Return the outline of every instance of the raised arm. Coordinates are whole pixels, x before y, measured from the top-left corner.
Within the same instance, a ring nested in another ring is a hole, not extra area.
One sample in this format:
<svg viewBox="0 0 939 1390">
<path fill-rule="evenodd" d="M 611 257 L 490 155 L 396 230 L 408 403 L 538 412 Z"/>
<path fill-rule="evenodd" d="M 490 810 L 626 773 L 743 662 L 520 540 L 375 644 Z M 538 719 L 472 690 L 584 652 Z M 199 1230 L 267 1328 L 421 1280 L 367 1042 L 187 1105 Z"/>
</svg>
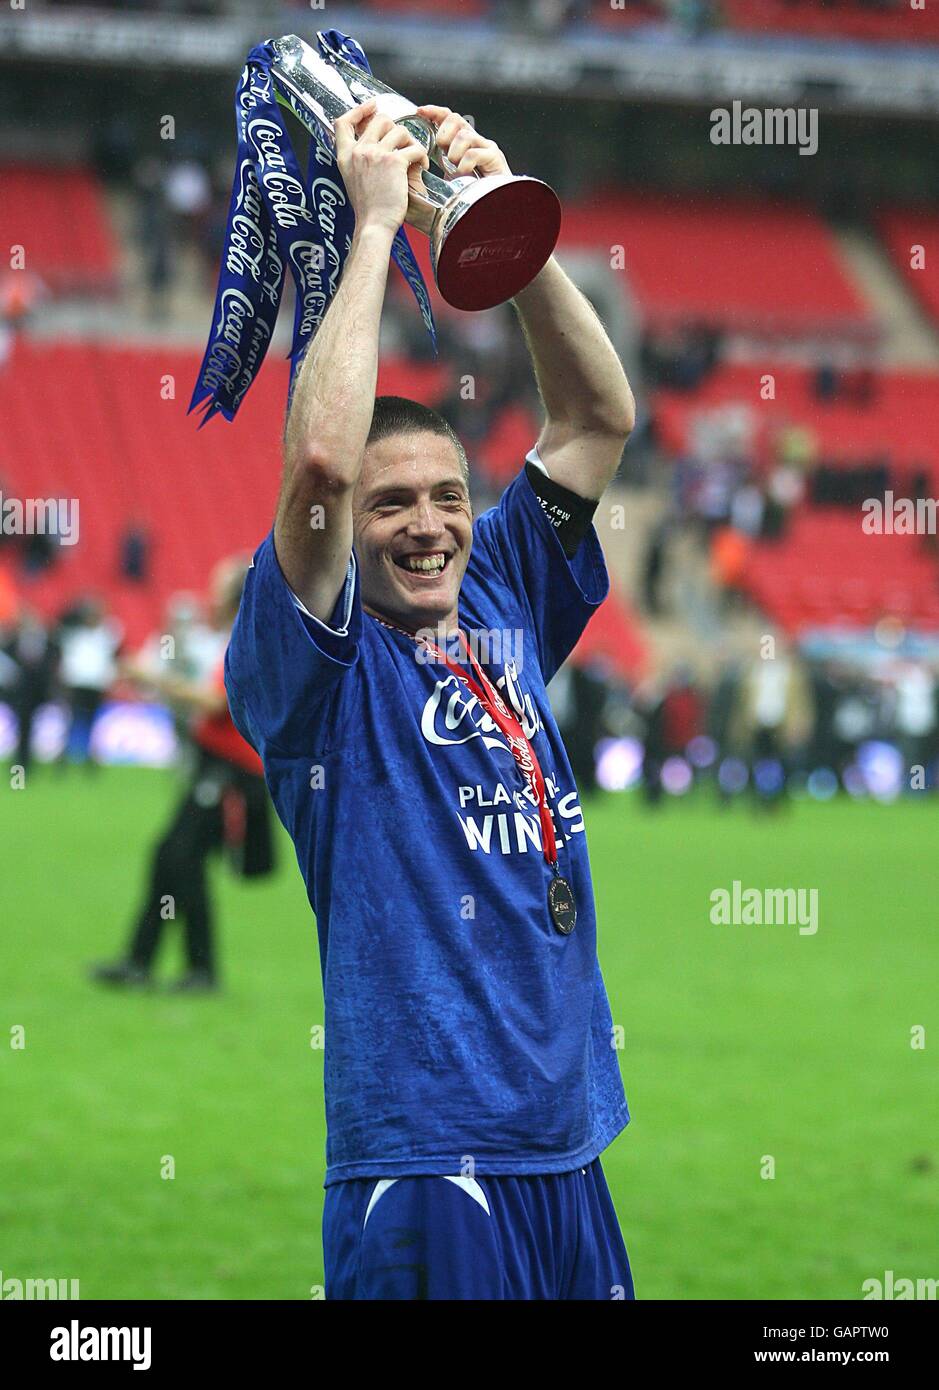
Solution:
<svg viewBox="0 0 939 1390">
<path fill-rule="evenodd" d="M 296 381 L 285 432 L 283 476 L 274 530 L 275 549 L 282 571 L 295 594 L 315 617 L 328 622 L 342 587 L 352 547 L 352 494 L 359 476 L 375 401 L 380 321 L 392 240 L 407 211 L 409 182 L 427 162 L 426 154 L 402 127 L 375 113 L 374 101 L 368 101 L 335 122 L 337 161 L 356 215 L 355 233 L 338 289 L 305 356 Z"/>
<path fill-rule="evenodd" d="M 529 349 L 546 415 L 538 442 L 539 454 L 551 478 L 580 496 L 598 500 L 615 474 L 635 419 L 634 400 L 624 369 L 593 307 L 552 257 L 534 281 L 514 299 Z"/>
<path fill-rule="evenodd" d="M 523 326 L 546 416 L 538 442 L 539 453 L 551 478 L 583 498 L 598 499 L 614 476 L 636 416 L 633 396 L 621 363 L 595 311 L 552 256 L 533 282 L 513 300 Z M 437 143 L 460 173 L 504 174 L 512 172 L 498 146 L 478 133 L 462 116 L 442 106 L 424 106 L 419 110 L 438 126 Z"/>
</svg>

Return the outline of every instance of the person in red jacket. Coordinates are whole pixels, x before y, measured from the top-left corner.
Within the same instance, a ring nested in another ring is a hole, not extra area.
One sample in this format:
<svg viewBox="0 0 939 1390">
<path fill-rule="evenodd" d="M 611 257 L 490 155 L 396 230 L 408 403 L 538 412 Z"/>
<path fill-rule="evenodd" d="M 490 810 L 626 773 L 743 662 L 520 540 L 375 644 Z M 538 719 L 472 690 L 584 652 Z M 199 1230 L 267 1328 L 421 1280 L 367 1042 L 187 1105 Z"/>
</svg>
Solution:
<svg viewBox="0 0 939 1390">
<path fill-rule="evenodd" d="M 216 989 L 218 978 L 214 946 L 213 916 L 207 878 L 208 854 L 226 845 L 233 851 L 239 871 L 247 877 L 269 873 L 274 862 L 267 790 L 260 758 L 236 730 L 228 711 L 221 657 L 211 675 L 201 681 L 157 671 L 134 661 L 122 664 L 121 675 L 191 713 L 190 735 L 196 752 L 195 769 L 169 826 L 153 853 L 145 896 L 123 959 L 91 968 L 94 981 L 116 985 L 149 985 L 153 964 L 166 923 L 181 915 L 185 922 L 188 971 L 175 986 L 175 990 L 204 991 Z M 221 562 L 212 577 L 213 621 L 216 628 L 229 633 L 239 604 L 248 564 L 240 558 Z"/>
</svg>

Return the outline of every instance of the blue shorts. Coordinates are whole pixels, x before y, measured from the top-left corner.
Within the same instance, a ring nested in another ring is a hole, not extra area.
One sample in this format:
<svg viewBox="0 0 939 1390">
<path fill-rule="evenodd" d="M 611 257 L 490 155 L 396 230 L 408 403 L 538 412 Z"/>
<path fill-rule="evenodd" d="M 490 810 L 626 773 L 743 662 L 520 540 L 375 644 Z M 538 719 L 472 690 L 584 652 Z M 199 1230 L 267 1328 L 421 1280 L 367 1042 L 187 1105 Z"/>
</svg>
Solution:
<svg viewBox="0 0 939 1390">
<path fill-rule="evenodd" d="M 323 1225 L 326 1299 L 349 1300 L 610 1300 L 635 1298 L 627 1254 L 600 1161 L 596 1158 L 588 1167 L 561 1174 L 514 1177 L 413 1177 L 341 1181 L 326 1188 Z"/>
</svg>

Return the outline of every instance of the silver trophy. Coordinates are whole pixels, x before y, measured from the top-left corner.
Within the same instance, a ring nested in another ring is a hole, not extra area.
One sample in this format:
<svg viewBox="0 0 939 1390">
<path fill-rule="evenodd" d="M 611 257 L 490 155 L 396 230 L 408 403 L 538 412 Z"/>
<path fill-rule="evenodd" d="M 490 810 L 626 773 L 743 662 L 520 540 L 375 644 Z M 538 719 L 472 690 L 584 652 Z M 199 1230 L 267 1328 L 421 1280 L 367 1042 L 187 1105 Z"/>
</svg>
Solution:
<svg viewBox="0 0 939 1390">
<path fill-rule="evenodd" d="M 378 110 L 404 126 L 449 178 L 422 170 L 423 195 L 411 191 L 406 221 L 430 236 L 433 275 L 443 298 L 456 308 L 471 310 L 487 309 L 512 298 L 536 276 L 553 252 L 560 231 L 560 203 L 554 191 L 543 181 L 526 176 L 455 176 L 455 169 L 436 147 L 436 128 L 419 114 L 414 104 L 339 54 L 321 33 L 317 36 L 327 57 L 293 34 L 272 42 L 276 56 L 270 73 L 278 102 L 290 110 L 318 141 L 335 120 L 366 100 L 376 97 Z"/>
</svg>

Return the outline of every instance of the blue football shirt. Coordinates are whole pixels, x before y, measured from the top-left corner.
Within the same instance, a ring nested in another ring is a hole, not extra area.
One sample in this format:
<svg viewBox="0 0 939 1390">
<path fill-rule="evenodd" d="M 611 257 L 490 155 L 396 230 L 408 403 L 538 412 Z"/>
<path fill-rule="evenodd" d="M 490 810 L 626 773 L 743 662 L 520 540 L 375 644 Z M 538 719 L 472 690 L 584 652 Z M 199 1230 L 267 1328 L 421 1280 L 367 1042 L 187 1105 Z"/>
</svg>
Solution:
<svg viewBox="0 0 939 1390">
<path fill-rule="evenodd" d="M 518 714 L 545 774 L 557 839 L 560 871 L 574 887 L 578 909 L 576 929 L 566 938 L 554 929 L 546 901 L 551 872 L 543 856 L 537 808 L 502 734 L 465 685 L 406 636 L 362 612 L 355 554 L 329 627 L 301 609 L 279 567 L 271 534 L 255 553 L 226 659 L 226 684 L 234 723 L 260 753 L 276 810 L 291 836 L 317 923 L 325 998 L 326 1184 L 350 1178 L 458 1173 L 470 1158 L 481 1175 L 555 1173 L 586 1165 L 608 1145 L 630 1119 L 613 1044 L 611 1015 L 597 959 L 595 911 L 583 815 L 570 767 L 545 690 L 609 588 L 602 550 L 593 527 L 570 562 L 524 471 L 518 474 L 495 507 L 477 518 L 458 611 L 462 630 L 493 635 L 483 667 Z"/>
</svg>

